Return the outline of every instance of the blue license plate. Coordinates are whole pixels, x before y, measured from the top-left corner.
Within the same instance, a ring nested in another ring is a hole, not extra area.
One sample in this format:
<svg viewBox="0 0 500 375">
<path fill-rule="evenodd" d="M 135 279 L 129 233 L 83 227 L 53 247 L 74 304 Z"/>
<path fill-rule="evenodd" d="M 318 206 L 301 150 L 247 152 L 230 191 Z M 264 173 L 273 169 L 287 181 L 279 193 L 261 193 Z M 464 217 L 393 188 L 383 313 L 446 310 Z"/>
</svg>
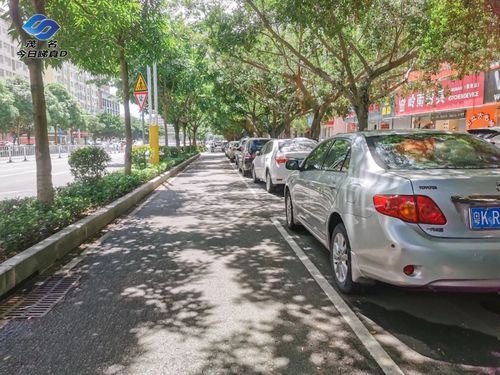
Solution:
<svg viewBox="0 0 500 375">
<path fill-rule="evenodd" d="M 488 229 L 500 229 L 500 207 L 492 207 L 484 208 L 474 207 L 470 209 L 470 223 L 471 229 L 483 230 Z"/>
</svg>

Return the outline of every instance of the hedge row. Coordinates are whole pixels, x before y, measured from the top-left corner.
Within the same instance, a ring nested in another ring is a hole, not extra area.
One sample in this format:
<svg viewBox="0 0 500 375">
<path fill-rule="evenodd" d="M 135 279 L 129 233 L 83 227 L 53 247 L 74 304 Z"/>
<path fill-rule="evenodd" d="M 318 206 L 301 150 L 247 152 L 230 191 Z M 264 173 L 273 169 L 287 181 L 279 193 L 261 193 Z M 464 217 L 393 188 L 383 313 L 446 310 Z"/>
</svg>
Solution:
<svg viewBox="0 0 500 375">
<path fill-rule="evenodd" d="M 178 164 L 186 160 L 197 153 L 193 149 L 179 154 L 175 157 L 166 157 L 162 159 L 159 165 L 153 166 L 149 165 L 141 169 L 134 167 L 131 175 L 126 175 L 120 171 L 109 174 L 97 180 L 75 182 L 61 188 L 57 188 L 53 204 L 49 207 L 44 207 L 35 197 L 0 201 L 0 261 L 4 260 L 48 237 L 58 231 L 82 218 L 99 207 L 105 205 L 130 192 L 139 186 Z"/>
</svg>

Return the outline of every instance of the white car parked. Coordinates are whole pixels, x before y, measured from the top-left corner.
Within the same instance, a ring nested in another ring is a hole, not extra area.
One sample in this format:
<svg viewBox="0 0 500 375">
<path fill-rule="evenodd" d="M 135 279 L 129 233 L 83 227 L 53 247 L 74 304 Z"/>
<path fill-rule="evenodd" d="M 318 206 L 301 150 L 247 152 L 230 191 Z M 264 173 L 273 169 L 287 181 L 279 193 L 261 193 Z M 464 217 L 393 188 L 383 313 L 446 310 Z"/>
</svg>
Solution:
<svg viewBox="0 0 500 375">
<path fill-rule="evenodd" d="M 261 180 L 266 182 L 266 190 L 270 192 L 274 191 L 278 185 L 284 185 L 288 176 L 292 172 L 285 168 L 285 163 L 289 160 L 297 160 L 301 161 L 306 158 L 309 154 L 317 145 L 316 141 L 306 138 L 297 138 L 293 139 L 275 139 L 270 141 L 257 153 L 252 166 L 252 176 L 254 183 Z"/>
</svg>

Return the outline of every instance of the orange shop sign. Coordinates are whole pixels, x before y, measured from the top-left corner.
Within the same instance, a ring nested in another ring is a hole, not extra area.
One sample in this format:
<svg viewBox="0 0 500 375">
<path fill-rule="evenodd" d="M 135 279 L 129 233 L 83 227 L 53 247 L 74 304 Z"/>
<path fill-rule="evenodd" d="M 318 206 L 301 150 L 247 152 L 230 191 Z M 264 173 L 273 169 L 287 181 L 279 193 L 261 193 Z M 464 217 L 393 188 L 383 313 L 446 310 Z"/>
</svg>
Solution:
<svg viewBox="0 0 500 375">
<path fill-rule="evenodd" d="M 470 109 L 466 111 L 466 123 L 467 129 L 476 128 L 481 128 L 497 126 L 498 124 L 498 114 L 499 110 L 496 104 L 493 105 Z"/>
</svg>

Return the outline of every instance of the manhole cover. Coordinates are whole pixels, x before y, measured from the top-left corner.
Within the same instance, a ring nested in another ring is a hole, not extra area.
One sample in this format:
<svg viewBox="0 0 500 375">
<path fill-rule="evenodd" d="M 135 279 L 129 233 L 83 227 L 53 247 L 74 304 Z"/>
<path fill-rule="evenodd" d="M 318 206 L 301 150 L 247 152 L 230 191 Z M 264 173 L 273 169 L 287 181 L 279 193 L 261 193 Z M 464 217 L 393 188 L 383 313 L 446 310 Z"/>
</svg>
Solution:
<svg viewBox="0 0 500 375">
<path fill-rule="evenodd" d="M 44 316 L 54 307 L 79 280 L 80 276 L 53 276 L 46 280 L 40 285 L 27 294 L 15 294 L 4 301 L 0 303 L 0 319 L 20 319 L 39 318 Z"/>
</svg>

